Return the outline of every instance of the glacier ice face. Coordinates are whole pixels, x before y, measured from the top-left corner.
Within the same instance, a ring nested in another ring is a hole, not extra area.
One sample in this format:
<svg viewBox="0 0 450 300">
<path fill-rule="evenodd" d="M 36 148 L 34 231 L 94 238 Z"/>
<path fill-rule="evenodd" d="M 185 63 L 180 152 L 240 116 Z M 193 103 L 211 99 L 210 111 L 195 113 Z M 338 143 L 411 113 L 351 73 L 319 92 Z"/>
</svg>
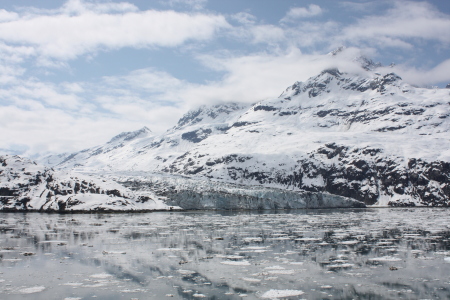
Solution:
<svg viewBox="0 0 450 300">
<path fill-rule="evenodd" d="M 266 210 L 271 209 L 295 209 L 318 208 L 332 208 L 365 207 L 363 203 L 350 198 L 319 192 L 293 191 L 283 189 L 271 188 L 258 185 L 254 186 L 244 185 L 240 185 L 233 183 L 226 183 L 214 180 L 197 179 L 181 176 L 142 173 L 122 175 L 118 174 L 110 174 L 109 177 L 132 189 L 141 190 L 150 190 L 161 198 L 164 198 L 167 205 L 180 207 L 184 209 L 217 209 L 221 210 L 252 209 Z"/>
</svg>

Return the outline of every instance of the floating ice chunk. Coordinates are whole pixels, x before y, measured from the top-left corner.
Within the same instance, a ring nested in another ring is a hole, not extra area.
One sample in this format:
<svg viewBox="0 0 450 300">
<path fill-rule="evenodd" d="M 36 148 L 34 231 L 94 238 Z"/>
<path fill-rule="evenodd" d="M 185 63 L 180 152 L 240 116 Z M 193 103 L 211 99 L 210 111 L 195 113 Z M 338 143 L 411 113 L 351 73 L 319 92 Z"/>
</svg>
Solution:
<svg viewBox="0 0 450 300">
<path fill-rule="evenodd" d="M 161 248 L 157 249 L 157 251 L 181 251 L 184 249 L 178 248 Z"/>
<path fill-rule="evenodd" d="M 272 299 L 282 298 L 289 297 L 297 296 L 305 294 L 304 293 L 304 292 L 300 290 L 269 290 L 261 296 L 261 298 Z"/>
<path fill-rule="evenodd" d="M 261 242 L 264 240 L 260 237 L 246 237 L 248 238 L 244 238 L 243 241 L 246 242 Z"/>
<path fill-rule="evenodd" d="M 1 261 L 15 262 L 20 261 L 23 259 L 14 258 L 10 258 L 12 259 L 4 259 Z"/>
<path fill-rule="evenodd" d="M 179 269 L 181 270 L 177 270 L 177 272 L 183 275 L 191 275 L 197 273 L 196 271 L 191 270 L 187 270 Z"/>
<path fill-rule="evenodd" d="M 124 251 L 102 251 L 102 254 L 106 255 L 109 254 L 126 254 L 126 252 Z"/>
<path fill-rule="evenodd" d="M 135 293 L 140 292 L 144 292 L 147 290 L 139 289 L 123 289 L 125 290 L 120 290 L 120 292 L 125 293 Z"/>
<path fill-rule="evenodd" d="M 243 266 L 247 266 L 251 265 L 248 261 L 244 260 L 245 261 L 234 261 L 228 260 L 230 261 L 224 261 L 220 263 L 223 264 L 228 265 Z"/>
<path fill-rule="evenodd" d="M 192 297 L 199 298 L 206 298 L 206 295 L 202 294 L 193 294 Z"/>
<path fill-rule="evenodd" d="M 57 240 L 49 240 L 47 241 L 41 241 L 38 243 L 55 243 L 61 245 L 65 245 L 69 242 L 65 241 Z"/>
<path fill-rule="evenodd" d="M 446 263 L 450 263 L 450 257 L 445 257 L 444 260 Z"/>
<path fill-rule="evenodd" d="M 45 290 L 45 287 L 43 286 L 33 286 L 35 287 L 24 288 L 19 290 L 18 293 L 23 294 L 29 294 L 41 292 Z"/>
<path fill-rule="evenodd" d="M 328 265 L 328 268 L 331 269 L 346 268 L 350 268 L 354 266 L 354 264 L 344 263 L 340 264 L 336 264 Z"/>
<path fill-rule="evenodd" d="M 383 256 L 385 257 L 371 258 L 370 257 L 369 261 L 381 261 L 379 262 L 386 261 L 401 261 L 402 259 L 390 256 Z"/>
<path fill-rule="evenodd" d="M 252 246 L 250 247 L 244 247 L 240 249 L 244 252 L 246 252 L 263 253 L 272 250 L 268 250 L 269 246 Z"/>
<path fill-rule="evenodd" d="M 111 274 L 103 273 L 98 273 L 100 274 L 96 274 L 90 275 L 90 277 L 100 279 L 105 279 L 113 276 Z"/>
<path fill-rule="evenodd" d="M 242 280 L 247 282 L 256 283 L 261 282 L 261 280 L 260 279 L 245 277 L 244 277 L 240 279 L 242 279 Z"/>
<path fill-rule="evenodd" d="M 216 255 L 216 257 L 221 258 L 226 258 L 231 260 L 244 259 L 245 257 L 246 256 L 234 255 L 222 255 L 218 254 L 220 255 Z"/>
<path fill-rule="evenodd" d="M 84 283 L 76 282 L 66 282 L 68 283 L 64 283 L 61 285 L 70 286 L 82 286 L 83 284 Z"/>
<path fill-rule="evenodd" d="M 104 282 L 102 282 L 98 283 L 89 285 L 83 285 L 83 287 L 88 288 L 97 288 L 106 286 L 108 285 Z"/>
<path fill-rule="evenodd" d="M 347 245 L 354 245 L 359 243 L 359 241 L 355 240 L 347 240 L 349 241 L 344 241 L 340 242 L 340 244 Z"/>
<path fill-rule="evenodd" d="M 284 237 L 278 237 L 270 238 L 270 240 L 290 240 L 291 238 L 287 236 L 282 236 Z"/>
<path fill-rule="evenodd" d="M 286 275 L 292 275 L 296 272 L 293 270 L 269 270 L 268 272 L 269 274 Z"/>
<path fill-rule="evenodd" d="M 264 269 L 271 270 L 285 270 L 285 268 L 280 266 L 269 266 L 271 267 L 267 267 Z"/>
<path fill-rule="evenodd" d="M 269 246 L 248 246 L 250 247 L 246 247 L 240 248 L 243 250 L 263 250 L 269 248 Z"/>
</svg>

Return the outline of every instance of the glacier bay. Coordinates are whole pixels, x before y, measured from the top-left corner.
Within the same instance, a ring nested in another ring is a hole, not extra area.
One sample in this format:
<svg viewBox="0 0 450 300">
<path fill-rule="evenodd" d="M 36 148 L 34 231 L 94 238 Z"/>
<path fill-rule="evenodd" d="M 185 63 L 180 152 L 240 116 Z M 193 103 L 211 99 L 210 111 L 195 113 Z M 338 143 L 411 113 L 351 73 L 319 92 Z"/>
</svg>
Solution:
<svg viewBox="0 0 450 300">
<path fill-rule="evenodd" d="M 212 299 L 319 299 L 349 298 L 370 299 L 442 299 L 448 296 L 450 287 L 450 217 L 445 208 L 371 208 L 367 209 L 324 209 L 285 211 L 233 212 L 229 211 L 163 212 L 136 214 L 76 214 L 0 213 L 0 297 L 6 299 L 85 299 L 93 297 L 100 299 L 195 299 L 199 298 Z"/>
</svg>

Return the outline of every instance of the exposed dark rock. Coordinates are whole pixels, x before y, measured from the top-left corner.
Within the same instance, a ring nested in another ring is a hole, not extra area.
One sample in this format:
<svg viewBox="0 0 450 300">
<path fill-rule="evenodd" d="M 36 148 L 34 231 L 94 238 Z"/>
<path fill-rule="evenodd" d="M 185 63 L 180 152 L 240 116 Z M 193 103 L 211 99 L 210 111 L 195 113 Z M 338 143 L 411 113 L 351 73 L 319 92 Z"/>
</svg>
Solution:
<svg viewBox="0 0 450 300">
<path fill-rule="evenodd" d="M 212 130 L 210 129 L 197 129 L 199 130 L 184 133 L 181 135 L 182 139 L 190 141 L 194 143 L 198 143 L 207 138 L 212 132 Z"/>
<path fill-rule="evenodd" d="M 190 111 L 183 116 L 178 122 L 178 123 L 177 127 L 181 127 L 188 124 L 188 123 L 192 125 L 193 124 L 200 122 L 202 119 L 200 118 L 196 118 L 202 113 L 202 109 L 197 109 L 199 110 Z"/>
<path fill-rule="evenodd" d="M 117 197 L 123 197 L 120 192 L 121 191 L 116 190 L 118 189 L 114 189 L 112 190 L 107 190 L 106 193 L 108 195 L 113 195 Z"/>
<path fill-rule="evenodd" d="M 280 116 L 284 116 L 295 115 L 299 113 L 296 111 L 283 111 L 278 114 Z"/>
<path fill-rule="evenodd" d="M 382 132 L 394 131 L 406 128 L 406 126 L 400 125 L 398 126 L 393 126 L 380 128 L 375 130 L 375 131 Z"/>
<path fill-rule="evenodd" d="M 231 126 L 234 127 L 241 127 L 253 124 L 255 124 L 255 122 L 251 122 L 239 121 L 241 122 L 236 122 Z"/>
<path fill-rule="evenodd" d="M 262 105 L 258 105 L 254 107 L 254 111 L 260 111 L 258 110 L 269 111 L 277 111 L 278 109 L 272 106 Z"/>
</svg>

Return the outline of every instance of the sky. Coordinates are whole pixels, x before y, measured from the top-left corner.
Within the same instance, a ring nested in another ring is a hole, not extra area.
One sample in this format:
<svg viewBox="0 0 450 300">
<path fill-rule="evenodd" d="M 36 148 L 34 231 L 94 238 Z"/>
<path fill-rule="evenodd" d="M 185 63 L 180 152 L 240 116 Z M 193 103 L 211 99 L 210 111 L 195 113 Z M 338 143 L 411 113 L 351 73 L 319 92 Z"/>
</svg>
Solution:
<svg viewBox="0 0 450 300">
<path fill-rule="evenodd" d="M 104 143 L 121 132 L 137 130 L 147 125 L 155 134 L 161 134 L 176 125 L 178 119 L 191 108 L 230 101 L 248 103 L 276 97 L 286 88 L 297 81 L 304 81 L 326 68 L 335 67 L 347 72 L 357 72 L 354 59 L 359 56 L 365 56 L 386 66 L 396 63 L 392 70 L 408 83 L 423 87 L 444 88 L 450 81 L 450 1 L 362 0 L 325 0 L 313 1 L 291 0 L 137 0 L 121 1 L 97 0 L 0 0 L 0 153 L 11 153 L 29 156 L 77 151 Z M 345 49 L 338 59 L 326 54 L 342 45 Z"/>
</svg>

